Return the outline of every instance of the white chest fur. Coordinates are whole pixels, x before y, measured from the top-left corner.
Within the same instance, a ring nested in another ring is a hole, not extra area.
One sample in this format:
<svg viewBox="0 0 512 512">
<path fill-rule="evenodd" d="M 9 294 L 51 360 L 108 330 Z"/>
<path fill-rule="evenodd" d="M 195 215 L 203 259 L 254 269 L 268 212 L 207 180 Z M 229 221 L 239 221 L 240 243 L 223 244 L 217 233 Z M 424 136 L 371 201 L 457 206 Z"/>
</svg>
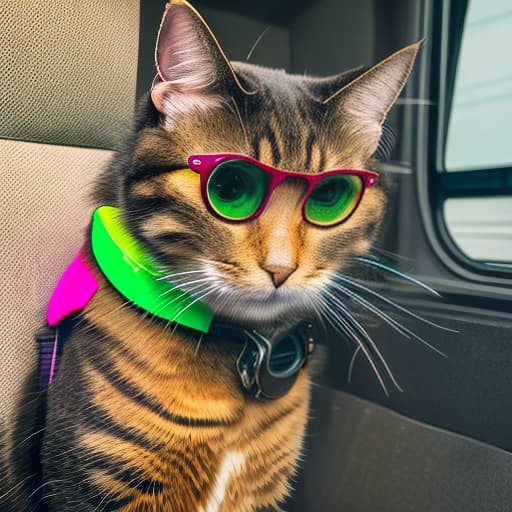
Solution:
<svg viewBox="0 0 512 512">
<path fill-rule="evenodd" d="M 223 460 L 218 473 L 210 496 L 205 508 L 201 507 L 198 512 L 218 512 L 224 500 L 227 487 L 232 476 L 241 471 L 245 461 L 245 457 L 241 452 L 231 451 L 226 454 Z"/>
</svg>

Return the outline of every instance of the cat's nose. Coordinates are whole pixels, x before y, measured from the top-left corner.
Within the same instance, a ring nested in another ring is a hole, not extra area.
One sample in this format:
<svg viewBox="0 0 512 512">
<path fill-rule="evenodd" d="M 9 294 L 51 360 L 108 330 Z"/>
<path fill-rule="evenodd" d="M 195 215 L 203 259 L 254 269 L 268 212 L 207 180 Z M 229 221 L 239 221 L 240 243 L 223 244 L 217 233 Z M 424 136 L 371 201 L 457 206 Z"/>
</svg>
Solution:
<svg viewBox="0 0 512 512">
<path fill-rule="evenodd" d="M 269 264 L 265 264 L 262 268 L 269 273 L 271 277 L 275 287 L 277 288 L 283 284 L 293 272 L 297 269 L 297 265 L 288 266 Z"/>
</svg>

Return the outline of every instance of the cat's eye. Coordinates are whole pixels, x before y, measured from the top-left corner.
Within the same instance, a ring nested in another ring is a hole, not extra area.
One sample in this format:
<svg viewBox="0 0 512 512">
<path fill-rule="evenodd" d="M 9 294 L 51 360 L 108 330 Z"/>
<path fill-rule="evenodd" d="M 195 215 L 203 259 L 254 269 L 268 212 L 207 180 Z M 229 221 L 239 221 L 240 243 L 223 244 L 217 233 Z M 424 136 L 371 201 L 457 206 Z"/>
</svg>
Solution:
<svg viewBox="0 0 512 512">
<path fill-rule="evenodd" d="M 267 193 L 269 181 L 267 174 L 261 169 L 244 160 L 228 160 L 217 166 L 208 179 L 207 188 L 208 197 L 211 205 L 217 214 L 227 219 L 240 221 L 251 217 L 260 207 Z"/>
<path fill-rule="evenodd" d="M 330 226 L 341 222 L 347 219 L 353 212 L 359 203 L 363 189 L 363 181 L 359 176 L 347 174 L 341 174 L 328 177 L 318 182 L 313 189 L 307 198 L 304 209 L 304 215 L 309 222 L 322 226 Z"/>
</svg>

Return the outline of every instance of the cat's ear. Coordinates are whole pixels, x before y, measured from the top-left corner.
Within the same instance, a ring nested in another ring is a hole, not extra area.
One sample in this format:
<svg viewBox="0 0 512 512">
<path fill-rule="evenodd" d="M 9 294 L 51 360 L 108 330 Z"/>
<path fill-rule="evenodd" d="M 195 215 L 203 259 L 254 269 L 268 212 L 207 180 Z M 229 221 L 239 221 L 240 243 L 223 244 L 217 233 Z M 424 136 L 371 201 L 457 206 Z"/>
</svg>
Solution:
<svg viewBox="0 0 512 512">
<path fill-rule="evenodd" d="M 361 66 L 356 67 L 338 74 L 320 78 L 317 77 L 311 78 L 309 85 L 310 90 L 314 97 L 318 99 L 319 102 L 324 102 L 342 88 L 364 72 L 369 67 Z"/>
<path fill-rule="evenodd" d="M 158 74 L 153 83 L 151 97 L 154 106 L 166 117 L 166 121 L 173 123 L 182 115 L 194 110 L 208 110 L 222 105 L 223 93 L 234 86 L 247 93 L 238 80 L 229 62 L 210 29 L 196 10 L 186 0 L 171 0 L 166 6 L 157 39 L 155 58 Z"/>
<path fill-rule="evenodd" d="M 417 55 L 424 41 L 419 41 L 400 50 L 368 69 L 322 101 L 330 108 L 335 108 L 342 116 L 342 120 L 346 136 L 353 138 L 353 142 L 364 147 L 365 157 L 370 157 L 377 149 L 382 132 L 382 127 L 388 113 L 404 87 L 411 72 Z"/>
</svg>

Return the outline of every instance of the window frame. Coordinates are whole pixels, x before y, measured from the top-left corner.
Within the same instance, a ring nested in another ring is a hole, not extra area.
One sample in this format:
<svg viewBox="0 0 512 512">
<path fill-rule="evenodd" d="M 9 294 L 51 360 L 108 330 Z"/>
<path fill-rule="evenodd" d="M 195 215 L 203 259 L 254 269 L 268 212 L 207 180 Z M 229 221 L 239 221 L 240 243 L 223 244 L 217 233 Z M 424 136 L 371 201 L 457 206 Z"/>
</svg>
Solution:
<svg viewBox="0 0 512 512">
<path fill-rule="evenodd" d="M 486 263 L 475 261 L 464 254 L 451 236 L 444 217 L 444 201 L 449 198 L 512 195 L 512 168 L 486 169 L 450 172 L 443 167 L 448 125 L 459 53 L 469 0 L 424 0 L 423 18 L 420 22 L 423 26 L 423 33 L 428 34 L 427 55 L 420 62 L 420 76 L 417 93 L 419 98 L 430 98 L 434 107 L 418 115 L 417 140 L 417 151 L 418 163 L 426 162 L 425 172 L 417 172 L 416 184 L 421 215 L 429 242 L 440 260 L 450 271 L 467 280 L 478 283 L 508 287 L 512 287 L 512 264 Z"/>
</svg>

